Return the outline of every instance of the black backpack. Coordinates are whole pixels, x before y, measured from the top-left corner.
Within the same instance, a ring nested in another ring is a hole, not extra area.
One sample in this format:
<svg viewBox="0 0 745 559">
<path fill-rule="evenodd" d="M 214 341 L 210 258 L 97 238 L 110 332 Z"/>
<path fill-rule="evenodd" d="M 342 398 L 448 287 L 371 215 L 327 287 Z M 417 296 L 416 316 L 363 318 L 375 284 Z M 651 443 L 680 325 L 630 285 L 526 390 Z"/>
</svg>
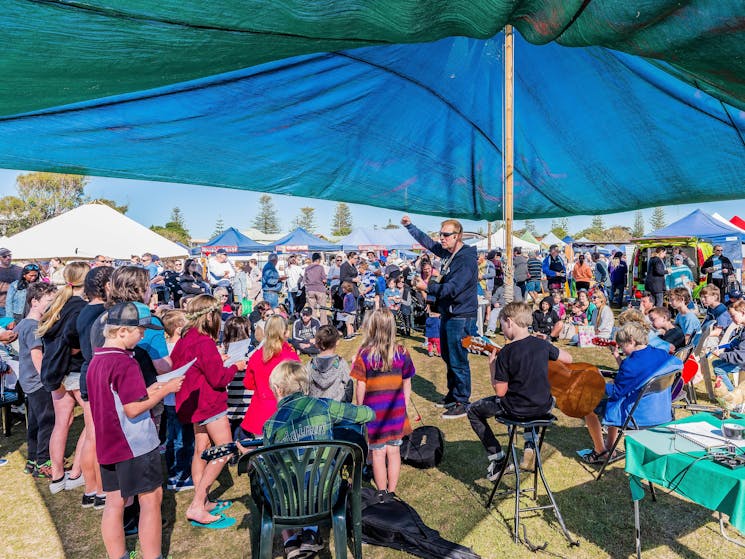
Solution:
<svg viewBox="0 0 745 559">
<path fill-rule="evenodd" d="M 444 446 L 443 432 L 435 426 L 421 426 L 402 438 L 402 444 L 400 450 L 401 458 L 403 462 L 414 467 L 423 469 L 435 467 L 441 462 L 443 456 Z"/>
</svg>

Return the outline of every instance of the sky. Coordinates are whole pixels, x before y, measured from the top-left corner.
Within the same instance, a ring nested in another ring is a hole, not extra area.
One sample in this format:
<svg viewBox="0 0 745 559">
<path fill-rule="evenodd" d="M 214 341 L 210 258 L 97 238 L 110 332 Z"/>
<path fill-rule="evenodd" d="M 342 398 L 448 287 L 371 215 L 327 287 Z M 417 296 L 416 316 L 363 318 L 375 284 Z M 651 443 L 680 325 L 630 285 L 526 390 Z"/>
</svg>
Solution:
<svg viewBox="0 0 745 559">
<path fill-rule="evenodd" d="M 105 198 L 130 206 L 126 215 L 146 226 L 166 224 L 174 207 L 180 207 L 191 236 L 196 239 L 208 239 L 214 231 L 218 219 L 222 219 L 226 227 L 249 228 L 258 212 L 258 201 L 262 193 L 250 191 L 190 185 L 95 177 L 91 177 L 85 193 L 92 198 Z M 277 210 L 282 231 L 289 232 L 292 222 L 300 213 L 300 207 L 315 207 L 316 232 L 329 236 L 337 202 L 299 197 L 272 195 L 274 205 Z M 717 212 L 728 219 L 735 215 L 745 216 L 745 199 L 734 201 L 715 202 L 704 204 L 667 206 L 664 211 L 669 224 L 698 208 L 710 213 Z M 389 221 L 398 224 L 404 212 L 349 203 L 351 211 L 353 227 L 385 226 Z M 15 179 L 22 171 L 0 169 L 0 197 L 17 194 Z M 443 217 L 411 214 L 412 220 L 422 230 L 436 230 Z M 621 225 L 633 226 L 634 211 L 604 216 L 605 226 Z M 574 216 L 569 218 L 570 234 L 588 227 L 593 216 Z M 466 231 L 486 230 L 486 222 L 462 220 Z M 548 233 L 552 219 L 540 219 L 534 221 L 539 234 Z M 643 210 L 647 232 L 652 209 Z M 514 223 L 517 229 L 524 227 L 524 221 L 518 220 Z"/>
</svg>

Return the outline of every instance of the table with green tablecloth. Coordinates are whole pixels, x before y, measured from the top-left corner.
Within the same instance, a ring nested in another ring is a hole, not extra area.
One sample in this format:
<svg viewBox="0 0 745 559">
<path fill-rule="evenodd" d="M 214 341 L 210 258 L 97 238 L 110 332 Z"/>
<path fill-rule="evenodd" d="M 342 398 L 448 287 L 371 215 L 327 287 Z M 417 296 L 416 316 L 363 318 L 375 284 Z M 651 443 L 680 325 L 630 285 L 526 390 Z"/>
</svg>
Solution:
<svg viewBox="0 0 745 559">
<path fill-rule="evenodd" d="M 664 487 L 700 505 L 728 516 L 730 524 L 745 534 L 745 468 L 731 469 L 706 458 L 706 451 L 701 445 L 686 438 L 685 424 L 705 422 L 718 429 L 723 422 L 711 414 L 701 413 L 659 427 L 627 433 L 625 442 L 626 454 L 626 471 L 629 476 L 631 493 L 634 500 L 637 537 L 637 555 L 640 551 L 638 504 L 644 493 L 642 479 Z M 745 426 L 745 416 L 737 415 L 738 419 L 728 419 L 725 423 L 735 423 Z M 728 537 L 720 515 L 720 524 L 724 538 L 739 545 L 743 544 Z M 726 444 L 726 440 L 711 439 L 711 445 Z M 745 453 L 745 448 L 737 448 L 737 453 Z M 672 427 L 683 429 L 682 434 L 675 431 Z"/>
</svg>

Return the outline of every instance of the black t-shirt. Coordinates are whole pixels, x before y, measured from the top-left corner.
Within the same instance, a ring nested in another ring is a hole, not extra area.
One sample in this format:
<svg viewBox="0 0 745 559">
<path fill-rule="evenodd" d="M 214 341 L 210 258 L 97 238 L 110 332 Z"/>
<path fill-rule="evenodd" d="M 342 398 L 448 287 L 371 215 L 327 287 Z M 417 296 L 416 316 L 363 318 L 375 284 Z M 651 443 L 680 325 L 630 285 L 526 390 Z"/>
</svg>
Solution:
<svg viewBox="0 0 745 559">
<path fill-rule="evenodd" d="M 508 382 L 507 394 L 501 399 L 503 407 L 508 414 L 521 418 L 539 417 L 549 412 L 553 404 L 548 377 L 548 360 L 558 360 L 560 350 L 548 342 L 534 336 L 529 336 L 523 339 L 507 344 L 497 356 L 491 382 Z"/>
<path fill-rule="evenodd" d="M 546 314 L 540 310 L 533 311 L 533 332 L 537 333 L 541 333 L 546 335 L 550 335 L 555 325 L 561 320 L 556 311 L 552 308 Z"/>
<path fill-rule="evenodd" d="M 82 308 L 78 316 L 76 323 L 80 344 L 81 353 L 83 357 L 83 362 L 81 367 L 80 390 L 82 399 L 88 401 L 86 376 L 88 367 L 93 356 L 93 348 L 91 344 L 91 329 L 95 321 L 104 311 L 104 303 L 99 304 L 89 304 Z"/>
<path fill-rule="evenodd" d="M 686 345 L 685 340 L 685 335 L 681 328 L 677 326 L 675 326 L 660 337 L 663 340 L 673 345 L 675 348 L 677 350 Z"/>
</svg>

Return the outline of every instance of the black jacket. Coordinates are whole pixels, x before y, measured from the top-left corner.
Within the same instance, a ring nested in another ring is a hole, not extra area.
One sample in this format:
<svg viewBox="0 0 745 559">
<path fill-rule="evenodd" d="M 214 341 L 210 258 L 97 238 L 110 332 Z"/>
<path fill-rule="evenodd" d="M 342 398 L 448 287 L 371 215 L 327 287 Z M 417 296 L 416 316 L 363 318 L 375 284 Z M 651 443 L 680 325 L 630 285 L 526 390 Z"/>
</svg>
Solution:
<svg viewBox="0 0 745 559">
<path fill-rule="evenodd" d="M 41 380 L 45 389 L 50 392 L 56 390 L 61 386 L 63 378 L 70 372 L 80 372 L 84 361 L 82 353 L 78 352 L 73 355 L 71 350 L 80 349 L 80 345 L 76 326 L 77 318 L 80 312 L 87 304 L 83 299 L 77 296 L 73 296 L 65 303 L 60 312 L 60 319 L 42 336 L 43 353 L 41 369 Z"/>
<path fill-rule="evenodd" d="M 478 306 L 477 292 L 478 274 L 477 252 L 475 247 L 464 245 L 453 255 L 411 223 L 406 228 L 414 239 L 437 256 L 443 259 L 452 259 L 448 270 L 441 278 L 440 283 L 430 282 L 427 294 L 437 297 L 439 312 L 447 317 L 461 317 L 476 318 Z"/>
<path fill-rule="evenodd" d="M 648 262 L 646 279 L 645 280 L 645 289 L 652 293 L 661 293 L 665 291 L 665 276 L 667 272 L 664 262 L 658 256 L 653 256 Z"/>
<path fill-rule="evenodd" d="M 734 272 L 734 267 L 732 263 L 728 257 L 721 255 L 720 258 L 722 265 L 723 270 L 726 269 L 727 271 L 722 271 L 722 276 L 725 283 L 729 275 Z M 708 268 L 713 266 L 713 262 L 714 254 L 705 261 L 701 267 L 701 273 L 705 274 L 704 270 Z M 709 273 L 707 276 L 707 283 L 712 283 L 712 274 Z"/>
</svg>

